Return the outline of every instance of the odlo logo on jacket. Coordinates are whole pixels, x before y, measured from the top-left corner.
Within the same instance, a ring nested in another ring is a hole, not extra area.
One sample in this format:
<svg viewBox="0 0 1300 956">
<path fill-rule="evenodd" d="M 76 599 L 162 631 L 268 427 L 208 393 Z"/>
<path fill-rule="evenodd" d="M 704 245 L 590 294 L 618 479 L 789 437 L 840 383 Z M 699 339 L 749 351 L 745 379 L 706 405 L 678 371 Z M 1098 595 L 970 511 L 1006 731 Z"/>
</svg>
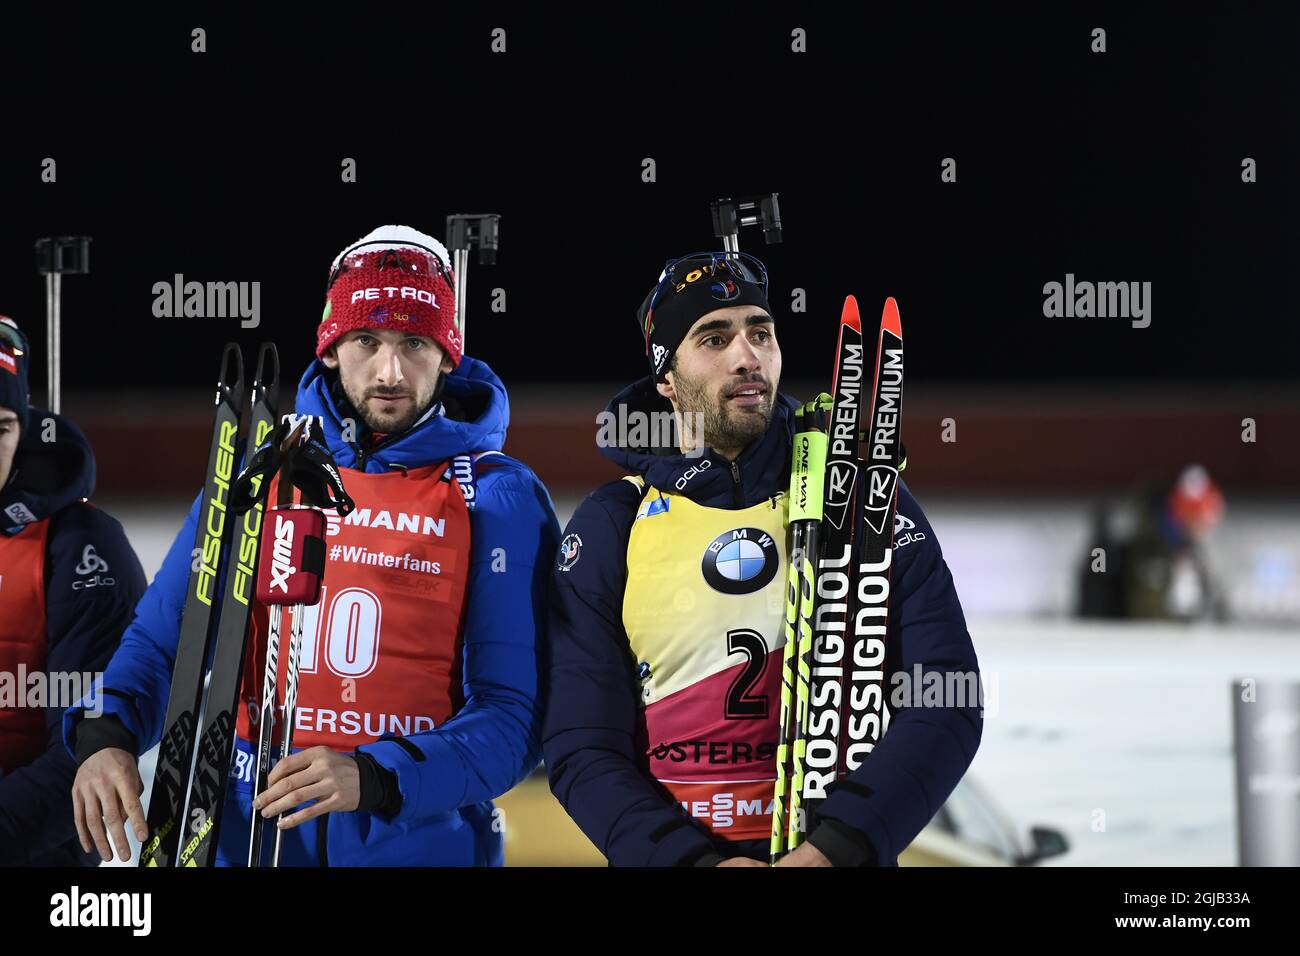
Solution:
<svg viewBox="0 0 1300 956">
<path fill-rule="evenodd" d="M 894 533 L 895 537 L 895 548 L 899 549 L 915 541 L 923 540 L 928 536 L 922 531 L 918 530 L 914 521 L 900 512 L 896 512 Z"/>
<path fill-rule="evenodd" d="M 73 590 L 82 590 L 102 586 L 109 587 L 116 583 L 113 577 L 98 572 L 109 572 L 109 566 L 105 560 L 97 554 L 93 544 L 87 544 L 83 550 L 81 560 L 73 571 L 78 576 L 93 575 L 85 580 L 79 580 L 73 581 L 71 586 Z"/>
</svg>

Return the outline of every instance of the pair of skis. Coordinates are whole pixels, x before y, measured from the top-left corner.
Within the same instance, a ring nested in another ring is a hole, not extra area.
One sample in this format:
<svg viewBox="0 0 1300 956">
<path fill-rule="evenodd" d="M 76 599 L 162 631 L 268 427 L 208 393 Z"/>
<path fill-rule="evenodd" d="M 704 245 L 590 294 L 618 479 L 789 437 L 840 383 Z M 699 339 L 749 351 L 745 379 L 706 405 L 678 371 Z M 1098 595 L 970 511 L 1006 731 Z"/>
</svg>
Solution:
<svg viewBox="0 0 1300 956">
<path fill-rule="evenodd" d="M 888 713 L 884 706 L 885 662 L 894 520 L 902 455 L 900 438 L 903 355 L 901 326 L 896 300 L 887 298 L 877 334 L 874 372 L 866 393 L 865 342 L 855 298 L 849 295 L 843 307 L 831 395 L 822 394 L 798 410 L 792 465 L 789 514 L 792 542 L 788 580 L 776 781 L 774 792 L 770 857 L 773 863 L 802 844 L 810 820 L 835 783 L 858 768 L 887 728 Z"/>
<path fill-rule="evenodd" d="M 210 866 L 214 858 L 235 733 L 235 719 L 253 602 L 263 511 L 261 500 L 241 516 L 233 514 L 230 505 L 238 458 L 237 446 L 246 399 L 242 351 L 230 342 L 224 348 L 216 395 L 216 413 L 200 506 L 193 561 L 181 623 L 170 692 L 147 817 L 148 835 L 141 847 L 139 866 Z M 276 426 L 280 381 L 278 354 L 273 343 L 263 343 L 248 396 L 250 450 L 263 442 Z M 206 708 L 203 703 L 205 669 L 210 647 L 212 654 Z M 219 615 L 215 613 L 223 571 L 225 578 Z"/>
<path fill-rule="evenodd" d="M 278 424 L 279 355 L 272 344 L 262 345 L 249 399 L 248 466 L 235 477 L 244 392 L 242 352 L 232 343 L 225 346 L 216 396 L 216 416 L 200 508 L 192 568 L 182 617 L 170 693 L 147 818 L 149 833 L 141 848 L 140 865 L 203 867 L 214 863 L 235 736 L 237 710 L 254 602 L 271 607 L 254 795 L 266 789 L 275 714 L 282 606 L 295 606 L 281 737 L 281 757 L 291 753 L 304 606 L 318 602 L 325 563 L 324 514 L 315 504 L 324 502 L 344 515 L 354 508 L 326 446 L 314 438 L 312 419 L 293 416 Z M 250 837 L 250 866 L 260 864 L 263 818 L 254 812 Z M 277 470 L 280 476 L 277 508 L 265 511 L 266 484 Z M 219 616 L 214 615 L 215 596 L 224 574 L 224 591 Z M 281 842 L 278 829 L 272 863 L 278 865 Z M 205 665 L 211 651 L 211 664 L 204 703 Z M 294 488 L 302 489 L 303 505 L 293 505 Z"/>
</svg>

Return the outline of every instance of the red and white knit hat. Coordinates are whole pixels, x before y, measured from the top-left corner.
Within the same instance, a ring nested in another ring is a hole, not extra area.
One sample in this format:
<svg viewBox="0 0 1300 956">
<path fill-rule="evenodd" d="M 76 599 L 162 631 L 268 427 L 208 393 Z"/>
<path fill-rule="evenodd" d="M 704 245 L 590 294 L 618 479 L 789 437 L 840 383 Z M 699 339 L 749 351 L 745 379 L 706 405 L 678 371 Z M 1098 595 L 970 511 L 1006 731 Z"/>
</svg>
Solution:
<svg viewBox="0 0 1300 956">
<path fill-rule="evenodd" d="M 441 242 L 412 228 L 398 224 L 379 227 L 342 251 L 332 263 L 325 307 L 317 333 L 316 357 L 320 357 L 342 335 L 356 329 L 391 329 L 430 337 L 440 345 L 455 367 L 460 362 L 464 348 L 455 320 L 454 279 L 447 250 Z"/>
</svg>

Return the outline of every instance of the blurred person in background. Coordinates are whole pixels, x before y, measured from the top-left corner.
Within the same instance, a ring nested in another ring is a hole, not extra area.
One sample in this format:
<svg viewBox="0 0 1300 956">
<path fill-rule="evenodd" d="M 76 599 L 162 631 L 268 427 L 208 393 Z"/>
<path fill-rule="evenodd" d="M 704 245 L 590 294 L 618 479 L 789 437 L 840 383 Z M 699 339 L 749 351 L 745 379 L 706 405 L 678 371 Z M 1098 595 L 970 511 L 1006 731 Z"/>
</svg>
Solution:
<svg viewBox="0 0 1300 956">
<path fill-rule="evenodd" d="M 99 859 L 77 846 L 70 792 L 77 765 L 61 743 L 62 708 L 73 701 L 52 699 L 63 682 L 54 675 L 93 675 L 105 667 L 131 620 L 136 603 L 145 590 L 145 574 L 119 522 L 87 501 L 95 487 L 95 459 L 85 436 L 65 417 L 29 405 L 28 382 L 29 347 L 14 320 L 0 316 L 0 683 L 0 865 L 91 865 Z"/>
<path fill-rule="evenodd" d="M 1202 466 L 1193 464 L 1186 467 L 1168 492 L 1147 503 L 1134 536 L 1130 541 L 1125 570 L 1127 613 L 1130 618 L 1161 618 L 1179 620 L 1223 620 L 1227 618 L 1226 600 L 1209 567 L 1206 542 L 1208 534 L 1220 522 L 1224 509 L 1224 496 Z"/>
<path fill-rule="evenodd" d="M 1079 580 L 1079 615 L 1085 617 L 1181 620 L 1227 620 L 1227 599 L 1208 562 L 1207 536 L 1222 520 L 1225 497 L 1202 466 L 1194 464 L 1185 467 L 1171 488 L 1161 485 L 1148 488 L 1139 495 L 1137 526 L 1128 540 L 1120 540 L 1110 532 L 1108 508 L 1099 504 L 1095 510 L 1090 543 L 1081 568 Z M 1107 562 L 1104 573 L 1097 568 L 1096 549 L 1103 551 Z"/>
</svg>

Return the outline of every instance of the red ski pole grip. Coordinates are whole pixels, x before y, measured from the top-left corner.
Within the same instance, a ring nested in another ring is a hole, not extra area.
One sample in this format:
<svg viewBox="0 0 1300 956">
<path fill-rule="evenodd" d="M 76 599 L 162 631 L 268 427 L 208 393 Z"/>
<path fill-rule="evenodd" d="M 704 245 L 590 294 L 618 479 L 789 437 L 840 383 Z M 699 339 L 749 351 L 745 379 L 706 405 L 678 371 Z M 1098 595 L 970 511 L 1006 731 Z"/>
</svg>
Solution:
<svg viewBox="0 0 1300 956">
<path fill-rule="evenodd" d="M 256 592 L 256 599 L 264 605 L 313 605 L 318 602 L 325 564 L 325 517 L 323 511 L 313 508 L 291 507 L 276 507 L 267 513 L 263 528 Z"/>
</svg>

